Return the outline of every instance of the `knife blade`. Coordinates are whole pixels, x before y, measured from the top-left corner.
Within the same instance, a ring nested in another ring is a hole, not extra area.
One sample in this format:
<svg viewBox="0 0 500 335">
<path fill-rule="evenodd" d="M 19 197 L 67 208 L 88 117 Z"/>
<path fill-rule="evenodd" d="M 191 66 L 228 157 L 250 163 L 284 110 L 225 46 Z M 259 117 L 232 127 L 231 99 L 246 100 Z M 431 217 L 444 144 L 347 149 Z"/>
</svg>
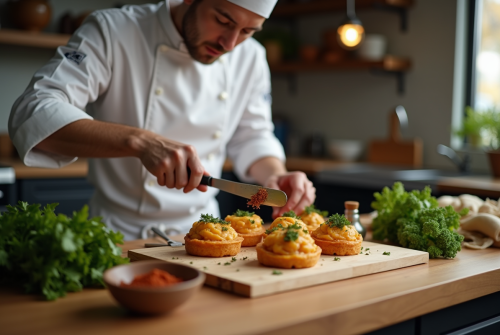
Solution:
<svg viewBox="0 0 500 335">
<path fill-rule="evenodd" d="M 210 176 L 203 176 L 200 185 L 205 185 L 216 188 L 220 189 L 222 191 L 229 193 L 249 199 L 259 191 L 263 187 L 256 185 L 242 183 L 221 179 L 214 178 Z M 283 207 L 287 202 L 287 197 L 286 193 L 280 190 L 273 189 L 269 188 L 263 188 L 267 191 L 268 195 L 265 201 L 262 205 L 278 207 Z M 190 177 L 190 170 L 188 167 L 188 177 Z"/>
</svg>

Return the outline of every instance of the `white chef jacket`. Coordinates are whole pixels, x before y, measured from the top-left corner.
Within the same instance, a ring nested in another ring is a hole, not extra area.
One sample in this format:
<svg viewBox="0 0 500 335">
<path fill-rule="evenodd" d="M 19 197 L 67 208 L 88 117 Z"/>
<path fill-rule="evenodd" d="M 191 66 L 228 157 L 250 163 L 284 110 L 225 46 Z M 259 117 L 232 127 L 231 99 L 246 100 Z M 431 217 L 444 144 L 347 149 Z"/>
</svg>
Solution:
<svg viewBox="0 0 500 335">
<path fill-rule="evenodd" d="M 211 65 L 202 64 L 191 58 L 181 37 L 173 24 L 168 2 L 98 11 L 91 15 L 65 46 L 59 47 L 54 58 L 37 72 L 25 92 L 14 104 L 9 121 L 9 133 L 22 159 L 27 166 L 58 168 L 74 162 L 77 158 L 47 153 L 34 148 L 41 141 L 65 125 L 81 119 L 93 119 L 122 124 L 149 130 L 170 139 L 195 146 L 205 170 L 215 177 L 220 177 L 223 163 L 227 154 L 233 162 L 236 174 L 244 181 L 251 181 L 246 170 L 258 159 L 269 156 L 285 159 L 282 146 L 273 134 L 270 103 L 270 75 L 263 47 L 253 39 L 248 39 Z M 218 205 L 214 197 L 218 191 L 212 187 L 205 193 L 196 190 L 186 194 L 179 190 L 159 186 L 155 177 L 146 170 L 138 158 L 89 159 L 89 180 L 97 189 L 90 203 L 91 214 L 101 216 L 110 228 L 121 231 L 127 239 L 139 238 L 143 226 L 159 223 L 186 233 L 202 212 L 219 216 Z"/>
</svg>

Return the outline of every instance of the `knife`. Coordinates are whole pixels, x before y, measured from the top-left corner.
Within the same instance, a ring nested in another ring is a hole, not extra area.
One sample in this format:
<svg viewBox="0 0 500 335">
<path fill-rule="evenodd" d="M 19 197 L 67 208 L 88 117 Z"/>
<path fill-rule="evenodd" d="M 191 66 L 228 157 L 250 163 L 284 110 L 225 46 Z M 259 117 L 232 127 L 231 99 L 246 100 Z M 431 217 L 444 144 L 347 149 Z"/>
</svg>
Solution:
<svg viewBox="0 0 500 335">
<path fill-rule="evenodd" d="M 222 191 L 243 197 L 249 199 L 259 191 L 263 187 L 256 185 L 242 183 L 221 179 L 213 178 L 213 177 L 204 175 L 201 180 L 200 185 L 205 185 L 216 188 L 220 189 Z M 273 189 L 267 188 L 263 188 L 267 191 L 268 195 L 265 201 L 261 205 L 271 206 L 278 207 L 283 207 L 287 202 L 287 197 L 286 193 L 280 190 Z M 188 167 L 188 180 L 190 176 L 190 170 Z"/>
</svg>

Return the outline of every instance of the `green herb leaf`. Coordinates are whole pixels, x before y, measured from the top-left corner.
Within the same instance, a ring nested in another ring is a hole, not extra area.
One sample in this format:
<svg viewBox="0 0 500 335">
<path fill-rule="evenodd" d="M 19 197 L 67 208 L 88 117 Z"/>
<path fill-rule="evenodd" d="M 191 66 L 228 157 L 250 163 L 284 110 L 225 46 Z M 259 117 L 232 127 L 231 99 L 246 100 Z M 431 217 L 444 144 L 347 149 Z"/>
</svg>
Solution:
<svg viewBox="0 0 500 335">
<path fill-rule="evenodd" d="M 341 229 L 345 226 L 347 226 L 351 225 L 351 223 L 344 215 L 334 214 L 332 215 L 331 215 L 325 223 L 331 228 L 335 228 L 334 227 Z"/>
<path fill-rule="evenodd" d="M 342 259 L 338 257 L 336 257 L 335 256 L 334 261 L 339 261 Z"/>
<path fill-rule="evenodd" d="M 239 217 L 252 217 L 255 213 L 256 212 L 252 212 L 240 210 L 239 209 L 232 215 Z"/>
<path fill-rule="evenodd" d="M 282 272 L 278 270 L 273 270 L 272 275 L 282 275 Z"/>
<path fill-rule="evenodd" d="M 231 263 L 229 262 L 224 263 L 225 266 L 231 265 Z"/>
<path fill-rule="evenodd" d="M 388 255 L 389 257 L 390 253 L 391 252 L 383 252 L 383 255 Z"/>
<path fill-rule="evenodd" d="M 305 213 L 309 215 L 313 213 L 317 213 L 321 215 L 322 217 L 326 217 L 329 215 L 328 211 L 322 211 L 318 209 L 316 209 L 314 204 L 311 205 L 306 207 L 304 211 Z"/>
<path fill-rule="evenodd" d="M 199 222 L 210 223 L 218 223 L 224 225 L 230 225 L 230 223 L 219 218 L 213 217 L 212 215 L 208 214 L 201 214 L 201 218 L 200 218 Z"/>
<path fill-rule="evenodd" d="M 281 216 L 285 217 L 289 217 L 293 218 L 301 220 L 299 219 L 302 219 L 298 216 L 297 215 L 293 210 L 289 210 L 291 211 L 286 212 Z"/>
<path fill-rule="evenodd" d="M 224 231 L 228 231 L 228 227 L 222 227 L 222 229 L 220 230 Z"/>
</svg>

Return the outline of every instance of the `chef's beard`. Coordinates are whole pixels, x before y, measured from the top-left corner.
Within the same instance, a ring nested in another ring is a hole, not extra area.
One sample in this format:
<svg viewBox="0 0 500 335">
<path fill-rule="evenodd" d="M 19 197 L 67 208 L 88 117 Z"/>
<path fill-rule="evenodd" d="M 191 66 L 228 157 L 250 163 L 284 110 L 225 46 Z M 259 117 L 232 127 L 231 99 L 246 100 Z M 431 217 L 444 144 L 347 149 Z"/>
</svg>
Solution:
<svg viewBox="0 0 500 335">
<path fill-rule="evenodd" d="M 201 51 L 205 45 L 219 52 L 225 53 L 225 51 L 221 45 L 208 42 L 200 42 L 200 32 L 196 16 L 197 12 L 197 7 L 202 0 L 195 0 L 188 9 L 183 19 L 182 26 L 182 36 L 189 53 L 193 59 L 204 64 L 211 64 L 217 60 L 220 56 L 213 56 L 201 53 Z"/>
</svg>

